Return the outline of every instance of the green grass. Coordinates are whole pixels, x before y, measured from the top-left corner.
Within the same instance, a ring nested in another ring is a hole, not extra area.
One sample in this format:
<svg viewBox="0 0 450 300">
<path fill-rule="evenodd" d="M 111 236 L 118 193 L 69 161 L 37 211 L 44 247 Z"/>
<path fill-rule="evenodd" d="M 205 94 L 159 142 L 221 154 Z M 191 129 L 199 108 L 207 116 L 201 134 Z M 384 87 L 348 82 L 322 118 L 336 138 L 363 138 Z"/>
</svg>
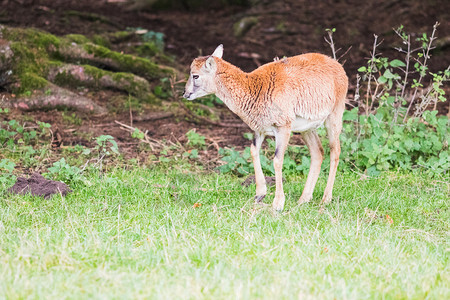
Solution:
<svg viewBox="0 0 450 300">
<path fill-rule="evenodd" d="M 351 173 L 339 173 L 336 180 L 333 202 L 324 213 L 319 213 L 319 202 L 326 182 L 323 174 L 317 185 L 314 202 L 300 206 L 296 205 L 305 181 L 305 177 L 288 177 L 285 186 L 287 199 L 285 211 L 281 214 L 273 213 L 269 207 L 253 207 L 254 186 L 241 187 L 241 179 L 228 175 L 204 174 L 174 169 L 166 171 L 160 168 L 138 168 L 131 170 L 117 169 L 101 175 L 89 174 L 84 185 L 72 187 L 76 190 L 65 198 L 57 196 L 49 200 L 27 196 L 12 196 L 0 191 L 0 298 L 79 299 L 89 298 L 146 299 L 366 299 L 449 299 L 449 177 L 433 179 L 421 174 L 385 173 L 379 177 L 366 179 Z M 271 203 L 273 195 L 273 187 L 265 202 Z M 385 216 L 392 217 L 393 225 Z M 195 209 L 193 203 L 202 203 Z"/>
</svg>

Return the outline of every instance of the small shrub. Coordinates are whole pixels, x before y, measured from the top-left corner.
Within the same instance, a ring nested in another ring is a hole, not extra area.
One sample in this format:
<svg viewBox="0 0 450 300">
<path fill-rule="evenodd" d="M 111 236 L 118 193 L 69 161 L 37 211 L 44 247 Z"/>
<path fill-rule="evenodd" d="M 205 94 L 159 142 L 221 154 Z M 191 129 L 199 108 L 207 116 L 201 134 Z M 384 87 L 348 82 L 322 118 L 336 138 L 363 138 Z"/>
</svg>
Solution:
<svg viewBox="0 0 450 300">
<path fill-rule="evenodd" d="M 195 130 L 196 129 L 192 129 L 186 133 L 186 136 L 188 140 L 187 145 L 189 145 L 189 146 L 202 149 L 206 147 L 206 145 L 205 136 L 202 135 L 197 133 Z"/>
<path fill-rule="evenodd" d="M 119 151 L 117 143 L 111 135 L 102 135 L 94 139 L 95 140 L 97 145 L 93 148 L 98 151 L 101 156 L 108 156 L 114 154 L 119 154 Z"/>
<path fill-rule="evenodd" d="M 16 176 L 12 173 L 16 165 L 14 162 L 8 159 L 4 159 L 0 160 L 0 169 L 1 173 L 0 178 L 0 184 L 8 185 L 13 183 L 16 179 Z"/>
<path fill-rule="evenodd" d="M 367 66 L 359 67 L 358 72 L 362 75 L 357 75 L 357 86 L 354 98 L 358 107 L 344 112 L 344 121 L 341 142 L 340 169 L 357 169 L 371 176 L 376 176 L 382 171 L 393 169 L 411 170 L 418 169 L 425 170 L 431 174 L 439 174 L 448 173 L 450 166 L 449 135 L 448 136 L 449 120 L 447 116 L 438 116 L 435 108 L 438 101 L 447 101 L 442 85 L 450 79 L 450 66 L 443 71 L 429 72 L 427 64 L 431 56 L 430 52 L 438 24 L 436 23 L 430 36 L 423 34 L 417 38 L 418 47 L 414 46 L 410 36 L 404 30 L 402 25 L 395 31 L 407 49 L 397 48 L 399 52 L 405 55 L 404 60 L 382 57 L 377 52 L 377 35 Z M 220 153 L 225 164 L 219 167 L 220 172 L 234 172 L 240 174 L 252 173 L 253 166 L 251 162 L 250 148 L 246 148 L 242 153 L 233 149 L 221 150 Z M 307 147 L 288 147 L 283 166 L 283 174 L 298 173 L 308 174 L 310 161 Z M 267 151 L 261 157 L 261 164 L 265 172 L 273 175 L 273 169 L 267 156 Z M 329 162 L 327 138 L 322 140 L 326 154 L 322 168 L 328 168 Z M 332 35 L 336 30 L 327 30 L 329 38 L 326 40 L 330 45 L 335 58 L 336 52 Z M 424 89 L 425 78 L 430 78 L 430 85 Z M 318 133 L 323 136 L 324 130 L 319 128 Z"/>
<path fill-rule="evenodd" d="M 411 170 L 420 167 L 424 168 L 434 173 L 443 173 L 449 170 L 450 164 L 447 130 L 448 124 L 448 118 L 444 116 L 437 116 L 437 111 L 426 111 L 423 115 L 423 119 L 417 118 L 410 118 L 406 124 L 396 124 L 392 122 L 392 116 L 384 110 L 379 109 L 376 115 L 362 115 L 358 116 L 356 108 L 351 111 L 346 111 L 344 117 L 345 122 L 341 139 L 341 159 L 345 165 L 355 167 L 363 171 L 367 169 L 368 175 L 378 175 L 380 171 L 395 169 Z"/>
<path fill-rule="evenodd" d="M 52 167 L 48 168 L 49 173 L 54 180 L 58 180 L 62 181 L 66 183 L 77 183 L 82 181 L 83 180 L 83 176 L 81 174 L 81 169 L 75 166 L 71 166 L 66 162 L 65 158 L 61 158 L 60 160 L 54 163 L 53 163 Z"/>
</svg>

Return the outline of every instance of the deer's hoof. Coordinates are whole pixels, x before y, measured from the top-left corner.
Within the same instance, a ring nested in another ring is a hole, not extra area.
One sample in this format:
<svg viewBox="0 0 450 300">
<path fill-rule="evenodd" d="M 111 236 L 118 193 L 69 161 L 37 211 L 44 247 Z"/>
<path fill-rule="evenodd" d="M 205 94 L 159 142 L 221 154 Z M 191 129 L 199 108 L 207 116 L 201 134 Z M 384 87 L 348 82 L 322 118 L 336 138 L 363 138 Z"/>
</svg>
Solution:
<svg viewBox="0 0 450 300">
<path fill-rule="evenodd" d="M 255 204 L 259 204 L 262 203 L 262 202 L 266 195 L 265 194 L 263 195 L 256 195 L 254 198 L 254 200 Z"/>
</svg>

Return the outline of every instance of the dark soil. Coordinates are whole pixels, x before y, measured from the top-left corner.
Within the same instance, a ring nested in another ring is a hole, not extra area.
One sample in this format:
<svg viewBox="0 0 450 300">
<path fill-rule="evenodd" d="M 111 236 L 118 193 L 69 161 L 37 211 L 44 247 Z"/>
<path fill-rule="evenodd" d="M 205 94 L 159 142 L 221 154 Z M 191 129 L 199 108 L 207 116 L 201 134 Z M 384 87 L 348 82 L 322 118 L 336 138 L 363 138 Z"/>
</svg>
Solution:
<svg viewBox="0 0 450 300">
<path fill-rule="evenodd" d="M 30 194 L 34 196 L 40 196 L 49 199 L 52 195 L 56 194 L 60 194 L 64 196 L 71 191 L 65 183 L 57 181 L 48 180 L 38 173 L 34 173 L 31 177 L 27 179 L 23 177 L 18 177 L 16 183 L 7 191 L 14 194 Z"/>
<path fill-rule="evenodd" d="M 36 27 L 58 35 L 73 33 L 91 35 L 123 30 L 129 27 L 141 27 L 165 34 L 165 51 L 175 56 L 180 69 L 187 72 L 192 59 L 201 54 L 210 54 L 219 43 L 225 45 L 224 58 L 248 72 L 259 65 L 273 60 L 275 56 L 281 57 L 314 51 L 331 55 L 330 49 L 324 38 L 326 28 L 337 28 L 334 39 L 340 51 L 338 56 L 351 49 L 340 59 L 350 78 L 349 100 L 352 99 L 357 68 L 365 64 L 373 43 L 373 34 L 379 35 L 384 42 L 378 48 L 383 55 L 393 57 L 398 54 L 393 48 L 401 45 L 392 30 L 402 24 L 414 37 L 424 32 L 430 35 L 434 22 L 440 22 L 438 37 L 443 40 L 450 37 L 450 2 L 446 0 L 424 1 L 420 0 L 314 1 L 300 0 L 278 1 L 261 1 L 254 7 L 232 7 L 209 9 L 152 11 L 128 11 L 116 1 L 98 0 L 0 0 L 0 25 Z M 53 131 L 58 131 L 63 145 L 89 144 L 95 136 L 106 134 L 114 135 L 122 150 L 131 152 L 136 142 L 113 121 L 117 120 L 130 125 L 131 119 L 129 113 L 116 113 L 100 118 L 80 115 L 81 125 L 65 121 L 61 111 L 28 113 L 38 120 L 50 123 Z M 193 128 L 221 146 L 233 146 L 242 147 L 250 143 L 242 135 L 248 128 L 228 128 L 187 121 L 183 115 L 175 115 L 171 117 L 157 120 L 136 121 L 132 124 L 143 131 L 147 130 L 151 138 L 181 142 L 186 141 L 185 133 Z M 430 71 L 444 70 L 450 63 L 450 48 L 448 43 L 432 52 Z M 243 37 L 238 38 L 233 35 L 233 23 L 247 16 L 258 18 L 258 22 Z M 110 104 L 115 92 L 100 92 L 92 95 L 101 104 Z M 237 118 L 224 110 L 221 121 L 240 122 Z M 447 114 L 448 104 L 439 108 L 442 113 Z M 152 113 L 144 110 L 141 115 Z"/>
</svg>

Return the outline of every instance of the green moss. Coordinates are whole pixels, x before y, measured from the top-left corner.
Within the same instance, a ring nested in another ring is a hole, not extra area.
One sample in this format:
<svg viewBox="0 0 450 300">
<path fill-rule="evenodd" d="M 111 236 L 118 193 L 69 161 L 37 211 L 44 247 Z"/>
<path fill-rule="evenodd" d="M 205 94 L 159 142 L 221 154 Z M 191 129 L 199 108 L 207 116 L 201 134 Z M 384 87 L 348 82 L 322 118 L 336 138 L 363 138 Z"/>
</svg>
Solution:
<svg viewBox="0 0 450 300">
<path fill-rule="evenodd" d="M 104 76 L 109 74 L 113 72 L 106 71 L 90 65 L 82 65 L 82 66 L 84 69 L 86 74 L 91 76 L 97 81 Z"/>
<path fill-rule="evenodd" d="M 89 65 L 82 65 L 84 72 L 90 79 L 88 80 L 81 81 L 68 72 L 59 72 L 53 81 L 57 84 L 63 86 L 71 86 L 71 87 L 79 85 L 88 86 L 96 88 L 100 88 L 103 86 L 123 91 L 147 102 L 152 102 L 153 99 L 150 99 L 149 94 L 150 90 L 147 82 L 139 80 L 131 73 L 117 72 L 106 71 Z"/>
<path fill-rule="evenodd" d="M 133 47 L 133 52 L 135 52 L 140 56 L 146 58 L 151 58 L 155 61 L 167 64 L 171 64 L 175 61 L 174 57 L 171 57 L 163 53 L 155 43 L 151 42 L 147 42 L 137 46 Z"/>
<path fill-rule="evenodd" d="M 42 70 L 42 68 L 38 66 L 38 62 L 43 61 L 47 61 L 48 59 L 46 52 L 38 49 L 29 47 L 27 44 L 20 42 L 13 42 L 9 45 L 14 54 L 14 58 L 13 56 L 15 66 L 14 69 L 15 73 L 18 74 L 25 72 L 31 72 L 40 73 Z"/>
<path fill-rule="evenodd" d="M 107 37 L 97 34 L 92 36 L 92 38 L 89 38 L 84 35 L 78 34 L 69 34 L 64 36 L 64 38 L 71 42 L 74 42 L 81 45 L 82 44 L 91 43 L 91 42 L 98 45 L 109 48 L 111 45 Z"/>
<path fill-rule="evenodd" d="M 103 16 L 94 13 L 90 13 L 79 11 L 73 10 L 69 10 L 65 12 L 66 15 L 70 17 L 74 16 L 86 20 L 90 22 L 100 22 L 108 24 L 109 24 L 113 23 L 107 18 Z"/>
<path fill-rule="evenodd" d="M 64 38 L 60 38 L 40 30 L 34 29 L 10 28 L 5 29 L 6 33 L 4 37 L 8 40 L 12 41 L 15 47 L 14 52 L 16 56 L 20 57 L 17 59 L 21 61 L 25 60 L 29 64 L 45 66 L 44 62 L 49 59 L 48 50 L 52 49 L 52 57 L 56 59 L 61 59 L 62 57 L 58 56 L 58 49 L 63 45 L 70 44 L 72 40 Z M 71 38 L 75 39 L 82 39 L 82 36 L 72 35 Z M 34 55 L 33 60 L 30 60 L 30 54 Z"/>
<path fill-rule="evenodd" d="M 2 31 L 4 38 L 11 41 L 10 47 L 14 54 L 13 59 L 13 75 L 19 84 L 13 86 L 12 91 L 18 95 L 37 89 L 45 87 L 48 83 L 46 79 L 50 63 L 49 55 L 46 50 L 50 47 L 58 47 L 61 43 L 61 39 L 51 34 L 36 29 L 10 28 L 4 28 Z"/>
<path fill-rule="evenodd" d="M 55 60 L 51 60 L 47 62 L 48 69 L 56 68 L 60 67 L 65 64 L 64 63 L 60 61 Z"/>
<path fill-rule="evenodd" d="M 13 85 L 12 91 L 17 94 L 21 94 L 23 93 L 44 87 L 49 83 L 45 79 L 48 68 L 48 56 L 45 51 L 39 48 L 33 48 L 22 42 L 13 42 L 11 45 L 11 49 L 14 53 L 13 62 L 13 75 L 20 84 L 16 85 Z"/>
<path fill-rule="evenodd" d="M 62 67 L 63 61 L 71 59 L 62 55 L 58 50 L 71 47 L 71 43 L 77 43 L 82 51 L 86 51 L 96 57 L 111 61 L 112 68 L 123 73 L 116 73 L 104 70 L 88 65 L 83 65 L 85 72 L 93 78 L 87 82 L 78 80 L 69 73 L 60 72 L 54 80 L 56 84 L 68 86 L 85 85 L 100 87 L 100 80 L 108 80 L 118 83 L 110 86 L 127 92 L 145 101 L 153 102 L 157 100 L 149 91 L 149 84 L 137 79 L 133 75 L 125 72 L 133 73 L 150 80 L 166 77 L 174 72 L 170 69 L 162 68 L 155 63 L 147 59 L 127 54 L 118 53 L 98 44 L 108 45 L 108 37 L 97 35 L 93 39 L 97 44 L 91 42 L 89 38 L 82 35 L 72 34 L 60 38 L 40 30 L 17 28 L 1 27 L 3 37 L 11 42 L 10 46 L 13 53 L 12 64 L 13 78 L 18 83 L 12 86 L 12 91 L 17 94 L 28 93 L 36 89 L 41 89 L 48 85 L 47 77 L 50 69 Z M 156 46 L 150 43 L 145 43 L 141 49 L 142 53 L 152 54 L 158 51 Z M 121 39 L 131 37 L 129 32 L 121 31 L 113 34 L 111 38 Z"/>
<path fill-rule="evenodd" d="M 147 82 L 137 81 L 135 80 L 135 76 L 129 73 L 117 72 L 119 73 L 113 73 L 111 77 L 113 81 L 118 83 L 122 88 L 124 90 L 131 94 L 132 94 L 142 99 L 147 99 L 147 96 L 150 92 L 148 83 Z"/>
<path fill-rule="evenodd" d="M 110 48 L 111 46 L 111 44 L 108 38 L 102 35 L 94 35 L 92 38 L 92 42 L 95 44 L 105 47 Z"/>
<path fill-rule="evenodd" d="M 126 86 L 128 90 L 137 90 L 134 88 L 136 88 L 140 85 L 134 80 L 134 76 L 132 74 L 123 72 L 115 72 L 117 73 L 112 73 L 111 76 L 114 82 L 123 83 L 127 83 Z M 145 86 L 144 89 L 146 89 Z"/>
<path fill-rule="evenodd" d="M 33 73 L 24 73 L 20 75 L 20 85 L 21 86 L 17 87 L 16 93 L 20 95 L 26 93 L 28 93 L 34 90 L 41 89 L 45 88 L 49 83 L 46 79 L 37 75 Z"/>
<path fill-rule="evenodd" d="M 171 71 L 166 69 L 162 69 L 156 64 L 146 59 L 127 54 L 123 54 L 110 50 L 105 47 L 100 46 L 92 44 L 85 44 L 85 49 L 88 53 L 93 54 L 97 57 L 111 59 L 116 65 L 117 69 L 122 71 L 135 73 L 147 79 L 156 79 L 162 77 L 163 74 L 167 75 L 172 73 Z"/>
<path fill-rule="evenodd" d="M 105 71 L 101 69 L 88 65 L 80 65 L 84 70 L 85 74 L 89 76 L 92 80 L 86 80 L 80 81 L 77 77 L 73 76 L 70 72 L 58 72 L 53 80 L 54 83 L 61 86 L 75 87 L 78 86 L 87 86 L 96 88 L 100 88 L 100 79 L 105 76 L 112 72 Z"/>
<path fill-rule="evenodd" d="M 118 32 L 110 33 L 108 35 L 108 39 L 112 41 L 112 42 L 123 41 L 130 39 L 132 39 L 134 35 L 134 33 L 129 31 L 116 31 Z"/>
<path fill-rule="evenodd" d="M 233 25 L 233 29 L 234 35 L 235 36 L 239 38 L 244 36 L 252 27 L 258 23 L 258 18 L 253 16 L 247 16 L 238 21 Z"/>
<path fill-rule="evenodd" d="M 81 81 L 77 79 L 69 73 L 65 72 L 58 72 L 53 80 L 54 83 L 60 86 L 68 86 L 72 87 L 81 86 L 85 85 L 85 82 L 81 82 Z"/>
<path fill-rule="evenodd" d="M 82 44 L 90 42 L 90 41 L 86 36 L 79 34 L 67 34 L 69 35 L 65 35 L 65 38 L 72 42 L 74 42 L 78 44 Z"/>
<path fill-rule="evenodd" d="M 4 36 L 7 40 L 16 41 L 20 41 L 27 44 L 32 44 L 34 47 L 47 48 L 50 46 L 58 47 L 60 43 L 60 38 L 57 37 L 51 34 L 37 29 L 31 28 L 25 28 L 27 29 L 19 28 L 7 28 L 4 32 Z"/>
<path fill-rule="evenodd" d="M 137 46 L 136 49 L 137 53 L 142 56 L 151 57 L 156 55 L 156 54 L 160 52 L 160 50 L 158 46 L 155 43 L 151 42 L 146 42 L 141 45 Z"/>
</svg>

